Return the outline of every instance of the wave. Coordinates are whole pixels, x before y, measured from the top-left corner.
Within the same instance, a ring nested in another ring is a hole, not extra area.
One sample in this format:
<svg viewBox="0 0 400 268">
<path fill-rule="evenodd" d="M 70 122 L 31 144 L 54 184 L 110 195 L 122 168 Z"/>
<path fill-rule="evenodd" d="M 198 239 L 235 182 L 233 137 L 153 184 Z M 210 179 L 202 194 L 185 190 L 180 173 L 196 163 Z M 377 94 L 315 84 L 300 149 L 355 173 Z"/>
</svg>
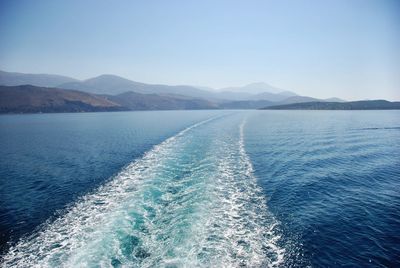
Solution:
<svg viewBox="0 0 400 268">
<path fill-rule="evenodd" d="M 400 130 L 400 127 L 367 127 L 369 128 L 365 128 L 357 129 L 358 130 Z"/>
<path fill-rule="evenodd" d="M 110 181 L 74 204 L 66 213 L 31 236 L 21 240 L 4 255 L 2 267 L 89 267 L 93 266 L 110 267 L 147 267 L 158 266 L 201 267 L 278 266 L 283 262 L 285 250 L 278 246 L 279 238 L 275 231 L 279 224 L 268 211 L 265 198 L 253 174 L 253 167 L 246 153 L 244 143 L 244 119 L 237 130 L 237 120 L 228 121 L 226 128 L 221 129 L 219 124 L 211 124 L 222 117 L 214 117 L 193 125 L 156 146 L 141 158 L 128 165 Z"/>
</svg>

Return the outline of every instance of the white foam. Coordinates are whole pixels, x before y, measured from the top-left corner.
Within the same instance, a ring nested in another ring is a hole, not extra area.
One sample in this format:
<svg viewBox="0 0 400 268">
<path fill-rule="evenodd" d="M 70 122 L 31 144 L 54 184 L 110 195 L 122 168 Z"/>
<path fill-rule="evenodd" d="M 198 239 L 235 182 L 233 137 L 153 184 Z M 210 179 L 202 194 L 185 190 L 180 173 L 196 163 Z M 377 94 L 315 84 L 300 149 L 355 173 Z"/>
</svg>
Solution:
<svg viewBox="0 0 400 268">
<path fill-rule="evenodd" d="M 86 246 L 89 239 L 96 239 L 96 230 L 100 230 L 100 226 L 106 222 L 111 217 L 121 202 L 122 202 L 143 183 L 142 179 L 148 177 L 158 166 L 162 165 L 161 160 L 173 149 L 175 141 L 189 131 L 218 118 L 218 116 L 197 123 L 183 130 L 176 135 L 153 147 L 153 149 L 145 153 L 143 157 L 127 166 L 108 183 L 100 187 L 92 194 L 85 196 L 71 207 L 67 213 L 50 224 L 44 226 L 39 232 L 28 238 L 20 241 L 14 246 L 10 248 L 7 254 L 2 257 L 2 267 L 52 267 L 55 263 L 59 266 L 69 267 L 65 263 L 70 263 L 75 261 L 69 259 L 76 251 L 80 251 L 82 247 Z M 100 232 L 98 232 L 100 236 L 105 235 Z"/>
<path fill-rule="evenodd" d="M 3 267 L 86 267 L 95 266 L 110 267 L 112 259 L 124 265 L 145 267 L 162 266 L 193 267 L 237 267 L 243 265 L 252 267 L 263 266 L 275 267 L 282 263 L 284 258 L 284 250 L 278 246 L 279 237 L 275 231 L 278 225 L 277 221 L 268 212 L 265 200 L 253 174 L 253 168 L 244 146 L 244 120 L 240 126 L 238 132 L 219 129 L 219 124 L 213 127 L 219 131 L 204 143 L 197 144 L 199 137 L 192 130 L 202 125 L 217 119 L 217 117 L 195 124 L 156 146 L 142 157 L 125 168 L 109 182 L 73 205 L 68 212 L 29 238 L 22 240 L 3 257 Z M 140 241 L 140 245 L 134 245 L 136 240 Z M 237 125 L 231 128 L 237 130 Z"/>
</svg>

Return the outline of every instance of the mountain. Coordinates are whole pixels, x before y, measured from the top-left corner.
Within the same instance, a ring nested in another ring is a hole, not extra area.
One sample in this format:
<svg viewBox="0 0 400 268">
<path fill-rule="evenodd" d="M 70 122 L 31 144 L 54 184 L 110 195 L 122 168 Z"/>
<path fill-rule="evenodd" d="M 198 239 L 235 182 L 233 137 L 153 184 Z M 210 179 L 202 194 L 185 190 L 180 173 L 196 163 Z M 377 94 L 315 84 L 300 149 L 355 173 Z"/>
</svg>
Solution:
<svg viewBox="0 0 400 268">
<path fill-rule="evenodd" d="M 273 102 L 277 102 L 282 101 L 289 98 L 293 97 L 297 97 L 297 95 L 290 95 L 278 93 L 263 92 L 255 95 L 253 95 L 248 99 L 253 100 L 268 100 Z"/>
<path fill-rule="evenodd" d="M 96 94 L 102 94 L 115 95 L 131 91 L 144 94 L 175 94 L 189 96 L 199 98 L 214 98 L 213 93 L 208 91 L 189 86 L 174 86 L 151 84 L 147 84 L 133 81 L 114 75 L 102 75 L 100 76 L 82 81 L 78 81 L 61 84 L 57 87 L 65 89 L 71 89 L 83 91 Z"/>
<path fill-rule="evenodd" d="M 283 91 L 279 93 L 277 93 L 277 94 L 287 97 L 299 96 L 297 94 L 291 91 Z"/>
<path fill-rule="evenodd" d="M 43 87 L 38 87 L 30 85 L 23 85 L 21 86 L 0 86 L 0 113 L 27 113 L 50 112 L 83 112 L 106 111 L 113 111 L 126 110 L 118 104 L 99 96 L 77 91 Z"/>
<path fill-rule="evenodd" d="M 218 105 L 212 102 L 206 100 L 177 95 L 169 95 L 147 94 L 142 94 L 134 92 L 127 92 L 113 96 L 106 96 L 106 98 L 114 102 L 131 110 L 182 110 L 215 109 L 219 109 Z"/>
<path fill-rule="evenodd" d="M 296 94 L 292 92 L 277 89 L 263 83 L 252 84 L 241 88 L 231 88 L 235 91 L 211 91 L 190 86 L 173 86 L 154 84 L 147 84 L 133 81 L 114 75 L 103 75 L 82 81 L 71 82 L 59 85 L 60 88 L 78 90 L 98 94 L 116 95 L 130 91 L 143 94 L 172 94 L 197 98 L 207 99 L 216 102 L 224 102 L 228 100 L 234 101 L 255 100 L 279 101 L 291 96 L 296 96 Z M 256 92 L 269 89 L 270 90 L 279 91 L 279 93 L 271 93 L 263 91 L 255 95 L 251 92 Z M 260 84 L 260 88 L 256 86 Z M 249 89 L 249 93 L 245 91 Z"/>
<path fill-rule="evenodd" d="M 325 102 L 347 102 L 344 100 L 339 98 L 334 97 L 330 98 L 324 99 Z"/>
<path fill-rule="evenodd" d="M 59 75 L 39 74 L 29 74 L 10 72 L 0 71 L 0 85 L 9 86 L 27 85 L 27 84 L 36 86 L 49 87 L 55 87 L 61 84 L 66 83 L 75 82 L 79 80 L 68 77 Z"/>
<path fill-rule="evenodd" d="M 128 92 L 134 92 L 139 94 L 152 95 L 141 98 L 142 101 L 152 99 L 163 107 L 169 109 L 164 105 L 159 103 L 168 103 L 173 107 L 192 107 L 215 107 L 218 103 L 219 107 L 235 109 L 256 109 L 270 105 L 280 105 L 300 102 L 321 101 L 343 101 L 336 98 L 321 100 L 305 96 L 299 96 L 293 92 L 277 88 L 265 83 L 255 83 L 240 87 L 231 87 L 218 90 L 203 87 L 183 86 L 172 86 L 156 84 L 147 84 L 133 81 L 114 75 L 102 75 L 82 81 L 63 76 L 53 75 L 11 73 L 0 71 L 0 85 L 22 85 L 27 84 L 71 90 L 83 91 L 91 94 L 110 95 L 116 96 Z M 190 104 L 188 99 L 182 100 L 183 95 L 191 99 Z M 149 107 L 151 106 L 148 102 L 142 107 Z M 138 103 L 135 100 L 137 108 Z"/>
<path fill-rule="evenodd" d="M 269 106 L 274 106 L 290 104 L 296 103 L 311 102 L 325 102 L 326 100 L 317 99 L 305 96 L 300 96 L 280 97 L 276 97 L 277 94 L 272 94 L 266 99 L 238 101 L 233 101 L 221 103 L 220 106 L 226 109 L 258 109 Z M 267 96 L 267 93 L 262 93 L 258 95 Z M 343 100 L 338 99 L 341 101 Z"/>
<path fill-rule="evenodd" d="M 175 94 L 144 94 L 130 91 L 115 95 L 97 95 L 79 91 L 45 87 L 38 87 L 30 85 L 23 85 L 19 86 L 0 86 L 0 113 L 9 113 L 76 112 L 115 111 L 130 110 L 174 110 L 217 109 L 295 109 L 322 110 L 355 110 L 378 109 L 400 109 L 400 102 L 391 102 L 383 100 L 347 102 L 340 102 L 308 101 L 317 99 L 300 96 L 289 97 L 280 102 L 274 102 L 266 100 L 256 100 L 216 102 L 204 99 Z"/>
<path fill-rule="evenodd" d="M 287 98 L 286 98 L 282 100 L 275 104 L 276 105 L 282 105 L 295 103 L 310 102 L 320 101 L 323 102 L 324 100 L 314 98 L 306 96 L 292 96 Z"/>
<path fill-rule="evenodd" d="M 251 99 L 251 98 L 253 95 L 249 93 L 243 92 L 224 91 L 220 92 L 214 92 L 213 94 L 214 99 L 219 100 L 220 100 L 223 102 L 228 100 L 232 101 L 247 100 Z"/>
<path fill-rule="evenodd" d="M 234 101 L 226 102 L 219 104 L 219 108 L 220 107 L 224 109 L 259 109 L 267 106 L 276 105 L 276 103 L 271 101 L 265 100 L 252 100 L 250 101 Z"/>
<path fill-rule="evenodd" d="M 277 88 L 265 83 L 255 83 L 251 84 L 241 87 L 233 87 L 223 88 L 216 92 L 218 96 L 221 99 L 239 101 L 255 101 L 259 100 L 272 101 L 280 101 L 292 96 L 298 96 L 293 92 Z"/>
<path fill-rule="evenodd" d="M 284 105 L 270 106 L 262 109 L 285 110 L 379 110 L 396 109 L 400 109 L 400 102 L 392 102 L 384 100 L 371 100 L 367 101 L 363 101 L 343 102 L 312 102 L 296 103 Z"/>
<path fill-rule="evenodd" d="M 279 89 L 281 88 L 274 87 L 266 83 L 260 82 L 256 83 L 249 84 L 241 87 L 228 87 L 220 89 L 219 91 L 224 92 L 244 92 L 250 94 L 258 94 L 266 92 L 273 93 L 277 94 L 283 92 L 288 92 L 287 90 Z M 297 95 L 294 93 L 293 93 L 293 94 Z"/>
<path fill-rule="evenodd" d="M 201 99 L 178 95 L 170 95 L 144 94 L 132 92 L 127 92 L 116 95 L 97 95 L 79 91 L 54 88 L 40 87 L 29 85 L 23 85 L 21 86 L 0 86 L 0 113 L 37 113 L 68 112 L 84 112 L 107 111 L 138 110 L 184 110 L 188 109 L 192 110 L 201 109 L 219 109 L 218 105 L 210 101 Z"/>
</svg>

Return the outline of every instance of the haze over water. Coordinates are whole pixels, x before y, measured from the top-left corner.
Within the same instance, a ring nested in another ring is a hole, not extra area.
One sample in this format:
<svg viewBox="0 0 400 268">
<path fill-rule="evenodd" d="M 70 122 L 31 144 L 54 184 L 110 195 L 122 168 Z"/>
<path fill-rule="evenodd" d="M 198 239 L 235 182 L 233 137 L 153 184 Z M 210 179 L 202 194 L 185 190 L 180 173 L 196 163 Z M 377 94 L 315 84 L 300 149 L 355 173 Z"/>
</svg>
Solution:
<svg viewBox="0 0 400 268">
<path fill-rule="evenodd" d="M 235 267 L 244 266 L 269 266 L 274 267 L 307 266 L 318 267 L 347 265 L 355 267 L 399 266 L 400 192 L 400 115 L 397 111 L 177 111 L 173 112 L 136 112 L 38 115 L 4 115 L 0 117 L 1 208 L 0 221 L 2 232 L 3 256 L 2 266 L 70 267 L 75 266 L 136 267 L 166 266 L 170 267 L 217 266 Z"/>
</svg>

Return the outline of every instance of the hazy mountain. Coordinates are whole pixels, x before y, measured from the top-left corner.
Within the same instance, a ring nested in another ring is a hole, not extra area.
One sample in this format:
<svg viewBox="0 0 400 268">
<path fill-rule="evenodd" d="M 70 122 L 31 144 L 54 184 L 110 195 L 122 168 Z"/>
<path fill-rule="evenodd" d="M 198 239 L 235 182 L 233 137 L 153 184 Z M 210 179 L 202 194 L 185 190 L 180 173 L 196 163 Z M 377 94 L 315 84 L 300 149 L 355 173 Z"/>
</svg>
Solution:
<svg viewBox="0 0 400 268">
<path fill-rule="evenodd" d="M 99 96 L 77 91 L 43 87 L 38 87 L 30 85 L 24 85 L 20 86 L 0 86 L 0 113 L 26 113 L 49 112 L 78 112 L 101 111 L 110 111 L 123 110 L 123 108 L 118 104 Z"/>
<path fill-rule="evenodd" d="M 207 100 L 195 98 L 191 98 L 186 96 L 174 95 L 143 94 L 134 92 L 126 92 L 113 96 L 107 96 L 108 99 L 125 107 L 131 110 L 184 110 L 191 109 L 189 110 L 206 109 L 219 109 L 218 105 L 214 103 Z"/>
<path fill-rule="evenodd" d="M 249 100 L 250 101 L 262 100 L 273 101 L 279 101 L 283 100 L 288 97 L 298 95 L 293 92 L 277 88 L 265 83 L 255 83 L 240 87 L 228 87 L 217 90 L 219 98 L 228 100 L 243 101 Z"/>
<path fill-rule="evenodd" d="M 282 101 L 293 95 L 289 95 L 277 93 L 264 92 L 262 93 L 256 94 L 249 97 L 249 100 L 267 100 L 271 101 L 276 102 Z M 294 96 L 296 96 L 295 94 Z"/>
<path fill-rule="evenodd" d="M 160 99 L 161 95 L 174 99 L 173 95 L 181 96 L 177 99 L 181 99 L 183 95 L 194 99 L 200 99 L 207 100 L 211 103 L 219 103 L 221 107 L 244 108 L 260 108 L 259 104 L 270 102 L 277 104 L 288 104 L 298 102 L 321 101 L 326 101 L 304 96 L 299 96 L 293 92 L 277 88 L 265 83 L 255 83 L 240 87 L 232 87 L 215 90 L 203 87 L 201 88 L 183 85 L 181 86 L 172 86 L 156 84 L 149 84 L 137 82 L 114 75 L 102 75 L 82 81 L 63 76 L 53 75 L 10 73 L 0 71 L 0 85 L 21 85 L 28 84 L 40 86 L 44 86 L 75 90 L 87 92 L 92 94 L 117 95 L 127 92 L 134 92 L 142 94 L 156 94 Z M 332 98 L 327 101 L 343 101 L 336 98 Z"/>
<path fill-rule="evenodd" d="M 243 92 L 251 94 L 258 94 L 266 92 L 278 94 L 277 93 L 285 92 L 289 92 L 287 90 L 281 89 L 262 82 L 257 82 L 259 83 L 254 83 L 250 84 L 240 87 L 229 87 L 220 89 L 219 91 L 223 92 L 223 91 L 227 92 L 231 91 L 232 92 Z M 292 94 L 296 95 L 295 93 Z"/>
<path fill-rule="evenodd" d="M 309 102 L 318 101 L 325 101 L 320 99 L 304 96 L 292 96 L 287 98 L 286 98 L 278 102 L 276 105 L 281 105 L 295 103 Z"/>
<path fill-rule="evenodd" d="M 250 100 L 252 101 L 246 100 L 248 101 L 234 101 L 222 103 L 219 106 L 224 109 L 259 109 L 268 106 L 272 105 L 276 105 L 276 103 L 271 101 L 265 100 Z"/>
<path fill-rule="evenodd" d="M 155 84 L 146 84 L 133 81 L 114 75 L 102 75 L 97 77 L 78 82 L 67 83 L 59 85 L 59 88 L 79 90 L 97 94 L 102 94 L 115 95 L 131 91 L 144 94 L 174 94 L 199 98 L 222 102 L 224 100 L 260 100 L 279 101 L 291 96 L 295 96 L 296 94 L 292 92 L 277 89 L 263 83 L 258 83 L 235 89 L 236 91 L 211 91 L 190 86 L 171 86 Z M 280 91 L 277 93 L 270 93 L 263 91 L 257 95 L 251 92 L 256 92 L 260 90 L 268 90 Z"/>
<path fill-rule="evenodd" d="M 253 95 L 249 93 L 243 92 L 224 91 L 220 91 L 222 92 L 214 92 L 214 98 L 218 100 L 232 100 L 236 101 L 243 100 L 250 100 Z"/>
<path fill-rule="evenodd" d="M 29 74 L 10 72 L 0 71 L 0 85 L 9 86 L 27 85 L 28 84 L 36 86 L 50 87 L 54 87 L 59 85 L 63 83 L 67 83 L 71 82 L 78 81 L 78 80 L 68 77 L 59 75 L 41 74 Z"/>
<path fill-rule="evenodd" d="M 294 93 L 289 91 L 285 91 L 278 93 L 265 92 L 254 94 L 245 92 L 237 91 L 223 91 L 221 92 L 217 92 L 216 95 L 218 99 L 231 100 L 239 101 L 243 101 L 250 100 L 248 101 L 261 100 L 276 101 L 280 101 L 292 96 L 298 96 Z"/>
<path fill-rule="evenodd" d="M 200 98 L 214 98 L 213 93 L 208 91 L 189 86 L 174 86 L 151 84 L 147 84 L 133 81 L 114 75 L 102 75 L 97 77 L 78 82 L 60 84 L 58 87 L 66 89 L 72 89 L 84 91 L 97 94 L 104 94 L 115 95 L 130 91 L 145 94 L 177 94 Z"/>
<path fill-rule="evenodd" d="M 276 97 L 276 94 L 268 94 L 262 93 L 261 95 L 265 96 L 269 96 L 269 99 L 273 99 L 273 101 L 269 100 L 252 100 L 238 101 L 234 101 L 226 102 L 219 105 L 222 107 L 228 109 L 257 109 L 270 106 L 274 106 L 290 104 L 296 103 L 311 102 L 324 102 L 331 99 L 325 99 L 327 100 L 313 98 L 305 96 L 300 96 L 280 97 Z M 338 102 L 343 102 L 343 100 L 335 98 L 331 98 L 339 100 Z"/>
<path fill-rule="evenodd" d="M 287 97 L 298 96 L 297 94 L 291 91 L 284 91 L 277 93 L 277 94 Z"/>
<path fill-rule="evenodd" d="M 289 104 L 285 105 L 271 106 L 263 108 L 263 109 L 286 110 L 379 110 L 396 109 L 400 109 L 400 102 L 391 102 L 384 100 L 372 100 L 368 101 L 364 101 L 342 102 L 310 102 Z"/>
<path fill-rule="evenodd" d="M 266 100 L 228 101 L 218 103 L 204 99 L 175 94 L 144 94 L 130 91 L 115 95 L 97 95 L 79 91 L 44 87 L 38 87 L 30 85 L 23 85 L 21 86 L 0 86 L 0 113 L 26 113 L 49 112 L 81 112 L 104 111 L 139 110 L 165 110 L 208 109 L 257 109 L 261 108 L 268 109 L 314 109 L 337 110 L 370 109 L 400 109 L 400 102 L 390 102 L 382 100 L 370 101 L 346 102 L 332 102 L 314 101 L 303 102 L 314 98 L 298 96 L 290 97 L 280 102 L 274 102 Z"/>
<path fill-rule="evenodd" d="M 292 96 L 282 100 L 277 103 L 277 105 L 291 104 L 294 103 L 313 102 L 345 102 L 344 100 L 337 98 L 319 99 L 306 96 Z"/>
<path fill-rule="evenodd" d="M 329 102 L 345 102 L 347 101 L 339 98 L 333 97 L 331 98 L 324 99 L 324 101 Z"/>
<path fill-rule="evenodd" d="M 182 110 L 189 109 L 193 110 L 198 109 L 219 109 L 218 105 L 210 101 L 191 97 L 176 95 L 168 95 L 146 94 L 131 92 L 127 92 L 116 95 L 97 95 L 79 91 L 54 88 L 40 87 L 29 85 L 24 85 L 20 86 L 0 86 L 0 113 L 31 113 L 74 112 L 114 111 L 129 110 Z"/>
</svg>

